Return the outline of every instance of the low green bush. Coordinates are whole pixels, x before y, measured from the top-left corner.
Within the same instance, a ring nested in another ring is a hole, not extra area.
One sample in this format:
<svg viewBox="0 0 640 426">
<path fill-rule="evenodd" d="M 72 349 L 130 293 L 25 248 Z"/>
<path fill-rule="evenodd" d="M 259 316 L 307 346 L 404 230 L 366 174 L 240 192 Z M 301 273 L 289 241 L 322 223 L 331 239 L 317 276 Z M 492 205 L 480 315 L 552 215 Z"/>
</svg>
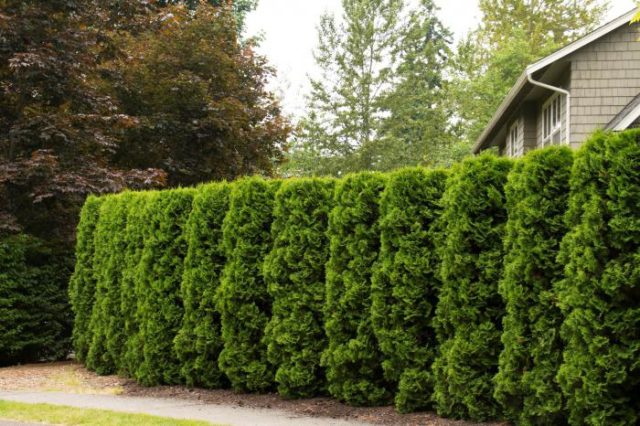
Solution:
<svg viewBox="0 0 640 426">
<path fill-rule="evenodd" d="M 75 268 L 69 284 L 69 299 L 74 315 L 74 326 L 72 336 L 73 346 L 76 359 L 81 362 L 85 361 L 91 341 L 90 320 L 95 298 L 96 280 L 94 273 L 94 235 L 99 213 L 100 207 L 104 200 L 104 197 L 89 196 L 86 201 L 81 211 L 80 220 L 77 231 L 76 254 Z"/>
<path fill-rule="evenodd" d="M 0 238 L 0 365 L 59 359 L 66 357 L 70 348 L 70 340 L 72 319 L 67 290 L 67 280 L 72 268 L 70 255 L 56 247 L 51 247 L 40 240 L 27 235 L 15 235 Z"/>
<path fill-rule="evenodd" d="M 506 306 L 502 337 L 503 349 L 499 359 L 499 371 L 495 378 L 494 396 L 501 404 L 507 418 L 517 424 L 545 424 L 562 425 L 566 416 L 563 407 L 562 393 L 555 378 L 562 358 L 563 345 L 559 335 L 563 317 L 557 305 L 556 283 L 563 277 L 563 265 L 557 261 L 560 242 L 568 230 L 563 219 L 568 207 L 569 183 L 573 158 L 571 149 L 564 147 L 552 147 L 546 149 L 533 151 L 515 165 L 509 176 L 505 189 L 507 204 L 508 219 L 504 244 L 505 253 L 504 274 L 498 287 Z"/>
<path fill-rule="evenodd" d="M 384 378 L 382 368 L 383 357 L 372 329 L 370 312 L 371 306 L 371 271 L 378 254 L 380 244 L 378 223 L 380 196 L 384 188 L 385 179 L 383 174 L 363 173 L 348 176 L 337 183 L 334 199 L 334 207 L 330 214 L 328 235 L 330 239 L 330 259 L 327 265 L 326 276 L 325 329 L 328 339 L 328 348 L 323 352 L 322 363 L 327 369 L 328 390 L 333 397 L 354 405 L 375 405 L 387 403 L 391 398 L 391 386 Z"/>
<path fill-rule="evenodd" d="M 216 297 L 218 309 L 221 316 L 223 347 L 219 357 L 219 366 L 230 381 L 233 388 L 239 391 L 266 391 L 274 386 L 274 368 L 268 361 L 266 346 L 263 340 L 265 327 L 271 316 L 271 301 L 263 275 L 262 264 L 271 247 L 270 228 L 273 216 L 273 199 L 279 183 L 253 177 L 237 181 L 231 190 L 229 210 L 223 222 L 223 237 L 227 261 L 224 268 L 222 281 Z"/>
<path fill-rule="evenodd" d="M 122 349 L 124 345 L 123 318 L 121 314 L 120 289 L 125 250 L 125 232 L 129 198 L 128 194 L 121 194 L 107 197 L 100 207 L 99 216 L 94 235 L 94 277 L 96 281 L 95 299 L 90 322 L 92 338 L 86 361 L 87 366 L 100 374 L 112 374 L 117 372 L 120 367 Z"/>
<path fill-rule="evenodd" d="M 325 285 L 325 265 L 328 259 L 328 240 L 326 234 L 332 201 L 334 181 L 326 179 L 301 179 L 287 181 L 281 186 L 275 197 L 274 220 L 271 231 L 274 246 L 264 262 L 264 277 L 273 302 L 272 315 L 265 332 L 268 359 L 276 368 L 275 378 L 280 395 L 291 397 L 309 397 L 324 393 L 326 387 L 324 370 L 320 365 L 320 356 L 326 345 L 323 312 Z"/>
<path fill-rule="evenodd" d="M 209 388 L 216 388 L 224 386 L 226 381 L 224 375 L 219 368 L 217 362 L 222 346 L 220 316 L 216 307 L 216 292 L 219 287 L 222 271 L 226 260 L 223 242 L 222 229 L 223 221 L 229 206 L 230 185 L 223 183 L 216 183 L 199 187 L 193 202 L 193 207 L 186 226 L 186 236 L 188 247 L 182 279 L 181 294 L 184 305 L 184 315 L 181 328 L 174 342 L 175 351 L 181 364 L 181 375 L 189 386 L 199 386 Z"/>
<path fill-rule="evenodd" d="M 433 383 L 431 368 L 436 352 L 436 340 L 432 322 L 440 286 L 439 261 L 436 251 L 438 232 L 436 226 L 441 213 L 440 203 L 447 173 L 440 171 L 428 171 L 424 169 L 405 169 L 390 175 L 381 199 L 381 212 L 380 229 L 381 247 L 372 282 L 372 325 L 384 358 L 382 365 L 386 379 L 397 386 L 395 404 L 400 413 L 430 408 Z"/>
<path fill-rule="evenodd" d="M 570 423 L 576 425 L 631 425 L 640 423 L 640 281 L 640 130 L 621 133 L 600 133 L 591 138 L 576 156 L 571 179 L 571 192 L 567 217 L 570 231 L 562 242 L 559 262 L 565 266 L 565 278 L 559 285 L 559 304 L 565 316 L 561 335 L 566 343 L 563 360 L 558 376 L 563 391 L 566 397 Z"/>
<path fill-rule="evenodd" d="M 194 189 L 175 189 L 157 192 L 148 202 L 146 211 L 149 224 L 143 248 L 137 286 L 139 290 L 138 313 L 140 332 L 139 338 L 143 345 L 143 361 L 136 371 L 136 377 L 143 385 L 176 384 L 181 382 L 179 359 L 173 349 L 173 342 L 180 328 L 183 315 L 183 306 L 180 292 L 184 261 L 188 248 L 185 228 L 192 207 L 192 203 L 195 193 Z"/>
<path fill-rule="evenodd" d="M 448 417 L 471 419 L 478 421 L 499 417 L 501 411 L 493 397 L 492 380 L 498 369 L 498 358 L 501 346 L 501 323 L 504 312 L 504 304 L 498 292 L 498 283 L 502 272 L 503 250 L 502 240 L 507 216 L 505 205 L 504 186 L 512 164 L 510 160 L 485 154 L 465 161 L 455 166 L 447 181 L 443 202 L 442 225 L 445 237 L 440 249 L 442 286 L 436 312 L 435 322 L 438 338 L 439 350 L 433 366 L 434 382 L 434 400 L 438 414 Z"/>
</svg>

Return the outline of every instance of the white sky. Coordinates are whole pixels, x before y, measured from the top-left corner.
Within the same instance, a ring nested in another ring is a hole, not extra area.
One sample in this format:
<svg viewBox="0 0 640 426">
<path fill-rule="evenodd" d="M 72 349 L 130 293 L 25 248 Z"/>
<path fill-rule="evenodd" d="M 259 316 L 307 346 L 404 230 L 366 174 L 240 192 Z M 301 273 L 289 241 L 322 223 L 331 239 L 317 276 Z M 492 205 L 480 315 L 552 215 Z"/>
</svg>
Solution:
<svg viewBox="0 0 640 426">
<path fill-rule="evenodd" d="M 296 116 L 300 114 L 304 106 L 304 96 L 308 89 L 307 74 L 313 74 L 315 68 L 312 52 L 317 42 L 317 34 L 316 27 L 323 12 L 330 11 L 339 16 L 341 0 L 260 0 L 256 10 L 247 16 L 247 35 L 262 34 L 263 38 L 259 51 L 267 57 L 272 65 L 277 69 L 277 78 L 273 85 L 275 90 L 281 96 L 286 113 Z M 479 18 L 478 0 L 434 0 L 440 8 L 440 19 L 454 34 L 456 39 L 460 39 L 464 34 L 476 26 Z M 634 0 L 610 0 L 610 11 L 607 19 L 613 19 L 634 7 Z"/>
</svg>

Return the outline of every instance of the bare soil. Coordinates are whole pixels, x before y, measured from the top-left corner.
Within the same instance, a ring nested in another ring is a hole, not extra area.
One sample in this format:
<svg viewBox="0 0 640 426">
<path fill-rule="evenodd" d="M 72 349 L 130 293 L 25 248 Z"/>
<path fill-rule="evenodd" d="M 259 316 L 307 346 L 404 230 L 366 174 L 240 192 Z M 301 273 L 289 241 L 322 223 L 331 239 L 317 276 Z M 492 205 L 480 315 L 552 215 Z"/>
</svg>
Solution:
<svg viewBox="0 0 640 426">
<path fill-rule="evenodd" d="M 402 415 L 397 413 L 393 407 L 351 407 L 329 398 L 317 398 L 294 400 L 282 398 L 276 394 L 239 394 L 229 390 L 215 390 L 193 389 L 181 386 L 142 387 L 130 379 L 114 376 L 99 376 L 87 370 L 80 364 L 70 361 L 54 363 L 37 364 L 0 368 L 0 390 L 11 391 L 48 391 L 90 394 L 110 394 L 191 400 L 210 404 L 241 407 L 275 409 L 309 417 L 325 417 L 384 425 L 468 426 L 481 424 L 443 419 L 430 412 L 425 412 Z M 504 426 L 504 423 L 483 423 L 482 426 Z"/>
</svg>

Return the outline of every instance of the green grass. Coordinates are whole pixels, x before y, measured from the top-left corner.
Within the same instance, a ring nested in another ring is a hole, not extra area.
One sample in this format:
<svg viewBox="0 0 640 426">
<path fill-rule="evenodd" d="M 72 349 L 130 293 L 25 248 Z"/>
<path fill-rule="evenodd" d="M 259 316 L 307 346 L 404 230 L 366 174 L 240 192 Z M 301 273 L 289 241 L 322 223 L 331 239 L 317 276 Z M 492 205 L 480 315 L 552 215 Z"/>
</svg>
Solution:
<svg viewBox="0 0 640 426">
<path fill-rule="evenodd" d="M 0 419 L 5 420 L 23 421 L 68 426 L 84 425 L 107 426 L 129 425 L 144 426 L 210 426 L 210 423 L 202 421 L 172 419 L 142 414 L 123 413 L 104 410 L 76 408 L 65 406 L 45 404 L 30 404 L 6 401 L 0 400 Z"/>
</svg>

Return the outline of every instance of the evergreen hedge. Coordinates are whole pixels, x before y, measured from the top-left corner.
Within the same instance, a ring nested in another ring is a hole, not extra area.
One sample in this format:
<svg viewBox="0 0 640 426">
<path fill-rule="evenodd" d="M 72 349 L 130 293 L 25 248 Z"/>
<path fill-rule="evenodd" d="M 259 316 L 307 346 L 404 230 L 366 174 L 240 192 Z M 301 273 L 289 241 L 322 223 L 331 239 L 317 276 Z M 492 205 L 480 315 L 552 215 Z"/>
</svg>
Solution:
<svg viewBox="0 0 640 426">
<path fill-rule="evenodd" d="M 502 271 L 503 249 L 502 239 L 507 217 L 505 205 L 504 186 L 512 164 L 510 160 L 485 154 L 465 161 L 455 166 L 448 179 L 443 199 L 443 229 L 445 236 L 440 252 L 442 285 L 435 320 L 438 337 L 439 352 L 433 365 L 434 383 L 434 399 L 438 413 L 446 417 L 465 418 L 479 421 L 499 417 L 501 411 L 493 397 L 492 378 L 497 372 L 504 305 L 498 291 L 498 283 Z"/>
<path fill-rule="evenodd" d="M 561 386 L 565 394 L 572 424 L 607 425 L 630 425 L 640 423 L 640 281 L 640 131 L 634 130 L 623 133 L 598 134 L 588 141 L 576 156 L 571 179 L 571 193 L 567 218 L 571 230 L 562 242 L 560 262 L 566 265 L 565 278 L 560 284 L 560 306 L 566 316 L 561 334 L 566 343 L 563 362 L 558 375 Z"/>
<path fill-rule="evenodd" d="M 125 231 L 129 198 L 128 194 L 121 194 L 107 197 L 100 207 L 98 223 L 96 225 L 94 237 L 94 277 L 96 281 L 95 298 L 90 321 L 90 328 L 92 338 L 86 361 L 87 366 L 100 374 L 110 374 L 115 373 L 119 370 L 121 359 L 121 352 L 124 345 L 124 337 L 120 298 L 120 289 L 125 249 Z"/>
<path fill-rule="evenodd" d="M 70 348 L 70 341 L 72 317 L 68 302 L 66 278 L 70 276 L 71 262 L 67 254 L 33 237 L 23 234 L 0 238 L 0 366 L 22 363 L 65 358 Z"/>
<path fill-rule="evenodd" d="M 96 282 L 93 265 L 95 256 L 94 249 L 94 236 L 100 208 L 105 198 L 101 197 L 89 196 L 86 201 L 81 211 L 80 220 L 77 231 L 76 254 L 75 268 L 69 284 L 69 299 L 74 315 L 74 326 L 72 334 L 73 347 L 75 352 L 75 356 L 78 361 L 84 362 L 88 353 L 91 341 L 90 320 L 95 298 Z"/>
<path fill-rule="evenodd" d="M 330 257 L 326 272 L 325 330 L 328 338 L 328 348 L 323 352 L 322 363 L 327 369 L 328 389 L 331 395 L 340 400 L 355 405 L 375 405 L 389 402 L 391 395 L 391 385 L 383 378 L 382 365 L 383 357 L 378 347 L 371 323 L 371 271 L 378 254 L 380 242 L 378 225 L 380 196 L 384 188 L 384 175 L 373 173 L 364 173 L 347 176 L 336 185 L 334 206 L 329 218 Z"/>
<path fill-rule="evenodd" d="M 436 227 L 441 212 L 440 201 L 444 188 L 446 173 L 442 171 L 428 171 L 424 169 L 406 169 L 391 174 L 382 195 L 380 229 L 381 247 L 372 282 L 372 325 L 385 359 L 382 364 L 386 379 L 397 386 L 395 401 L 397 408 L 401 413 L 430 408 L 433 383 L 431 367 L 436 351 L 436 340 L 432 322 L 440 286 L 439 271 L 439 260 L 436 251 L 438 233 Z"/>
<path fill-rule="evenodd" d="M 222 325 L 222 338 L 224 345 L 219 357 L 219 366 L 230 381 L 233 388 L 239 391 L 266 391 L 274 385 L 274 368 L 267 360 L 266 345 L 263 340 L 265 327 L 271 316 L 271 301 L 263 275 L 262 264 L 271 247 L 270 228 L 273 216 L 273 199 L 279 183 L 254 177 L 240 180 L 234 184 L 231 191 L 229 210 L 223 222 L 223 236 L 227 261 L 224 268 L 222 281 L 216 297 Z"/>
<path fill-rule="evenodd" d="M 144 358 L 143 347 L 140 335 L 140 316 L 138 308 L 143 294 L 141 271 L 142 267 L 141 260 L 145 242 L 145 236 L 149 233 L 150 223 L 148 216 L 150 200 L 155 196 L 155 192 L 140 192 L 132 194 L 127 216 L 125 231 L 126 246 L 124 255 L 121 290 L 121 311 L 124 333 L 126 337 L 123 349 L 122 358 L 120 365 L 120 372 L 134 378 L 137 370 L 142 363 Z"/>
<path fill-rule="evenodd" d="M 502 337 L 503 349 L 499 359 L 499 371 L 495 379 L 495 397 L 501 404 L 508 419 L 518 424 L 562 424 L 567 415 L 563 410 L 563 400 L 561 391 L 555 378 L 562 358 L 563 345 L 560 336 L 560 328 L 563 318 L 557 304 L 557 293 L 554 289 L 563 274 L 563 266 L 557 260 L 560 242 L 567 231 L 564 218 L 568 206 L 569 182 L 573 158 L 572 151 L 565 147 L 553 147 L 534 151 L 514 166 L 505 189 L 508 215 L 504 245 L 505 252 L 504 275 L 498 287 L 506 306 Z"/>
<path fill-rule="evenodd" d="M 325 265 L 328 259 L 328 241 L 326 235 L 329 213 L 331 209 L 334 181 L 325 179 L 301 179 L 285 181 L 275 196 L 274 219 L 271 231 L 274 246 L 264 262 L 264 275 L 273 304 L 271 319 L 266 328 L 265 335 L 268 359 L 276 368 L 275 378 L 280 395 L 290 397 L 309 397 L 323 393 L 326 389 L 324 369 L 320 365 L 320 356 L 326 345 L 323 312 L 325 285 Z"/>
<path fill-rule="evenodd" d="M 640 360 L 640 164 L 640 131 L 596 135 L 574 158 L 566 147 L 536 151 L 515 162 L 485 155 L 463 161 L 447 173 L 412 168 L 388 175 L 361 173 L 336 181 L 310 179 L 281 182 L 254 178 L 190 189 L 90 197 L 84 207 L 78 232 L 77 261 L 69 292 L 76 318 L 74 345 L 79 359 L 101 372 L 121 372 L 147 385 L 185 382 L 191 386 L 221 387 L 227 384 L 240 391 L 270 391 L 277 383 L 280 394 L 293 398 L 326 393 L 353 405 L 379 405 L 394 399 L 402 412 L 435 407 L 440 415 L 475 420 L 506 417 L 517 424 L 634 424 L 639 422 Z M 20 236 L 0 239 L 0 364 L 63 356 L 67 323 L 58 319 L 66 301 L 59 289 L 64 274 L 50 249 L 37 241 Z"/>
<path fill-rule="evenodd" d="M 223 387 L 226 379 L 216 363 L 222 347 L 220 316 L 216 308 L 216 293 L 219 286 L 222 272 L 226 259 L 224 250 L 222 230 L 223 221 L 229 206 L 230 185 L 223 183 L 216 183 L 200 187 L 193 201 L 193 207 L 186 226 L 186 237 L 188 248 L 182 279 L 181 295 L 184 305 L 184 313 L 181 328 L 174 342 L 175 351 L 181 364 L 181 375 L 189 386 L 199 386 L 209 388 Z"/>
<path fill-rule="evenodd" d="M 173 342 L 180 328 L 183 314 L 182 298 L 180 292 L 184 260 L 187 253 L 187 240 L 184 232 L 195 193 L 194 189 L 177 189 L 157 192 L 148 202 L 147 207 L 148 233 L 146 234 L 137 279 L 141 280 L 137 284 L 140 294 L 138 313 L 140 332 L 139 338 L 143 345 L 143 360 L 136 370 L 136 378 L 145 385 L 174 384 L 181 382 L 180 363 L 173 349 Z"/>
</svg>

